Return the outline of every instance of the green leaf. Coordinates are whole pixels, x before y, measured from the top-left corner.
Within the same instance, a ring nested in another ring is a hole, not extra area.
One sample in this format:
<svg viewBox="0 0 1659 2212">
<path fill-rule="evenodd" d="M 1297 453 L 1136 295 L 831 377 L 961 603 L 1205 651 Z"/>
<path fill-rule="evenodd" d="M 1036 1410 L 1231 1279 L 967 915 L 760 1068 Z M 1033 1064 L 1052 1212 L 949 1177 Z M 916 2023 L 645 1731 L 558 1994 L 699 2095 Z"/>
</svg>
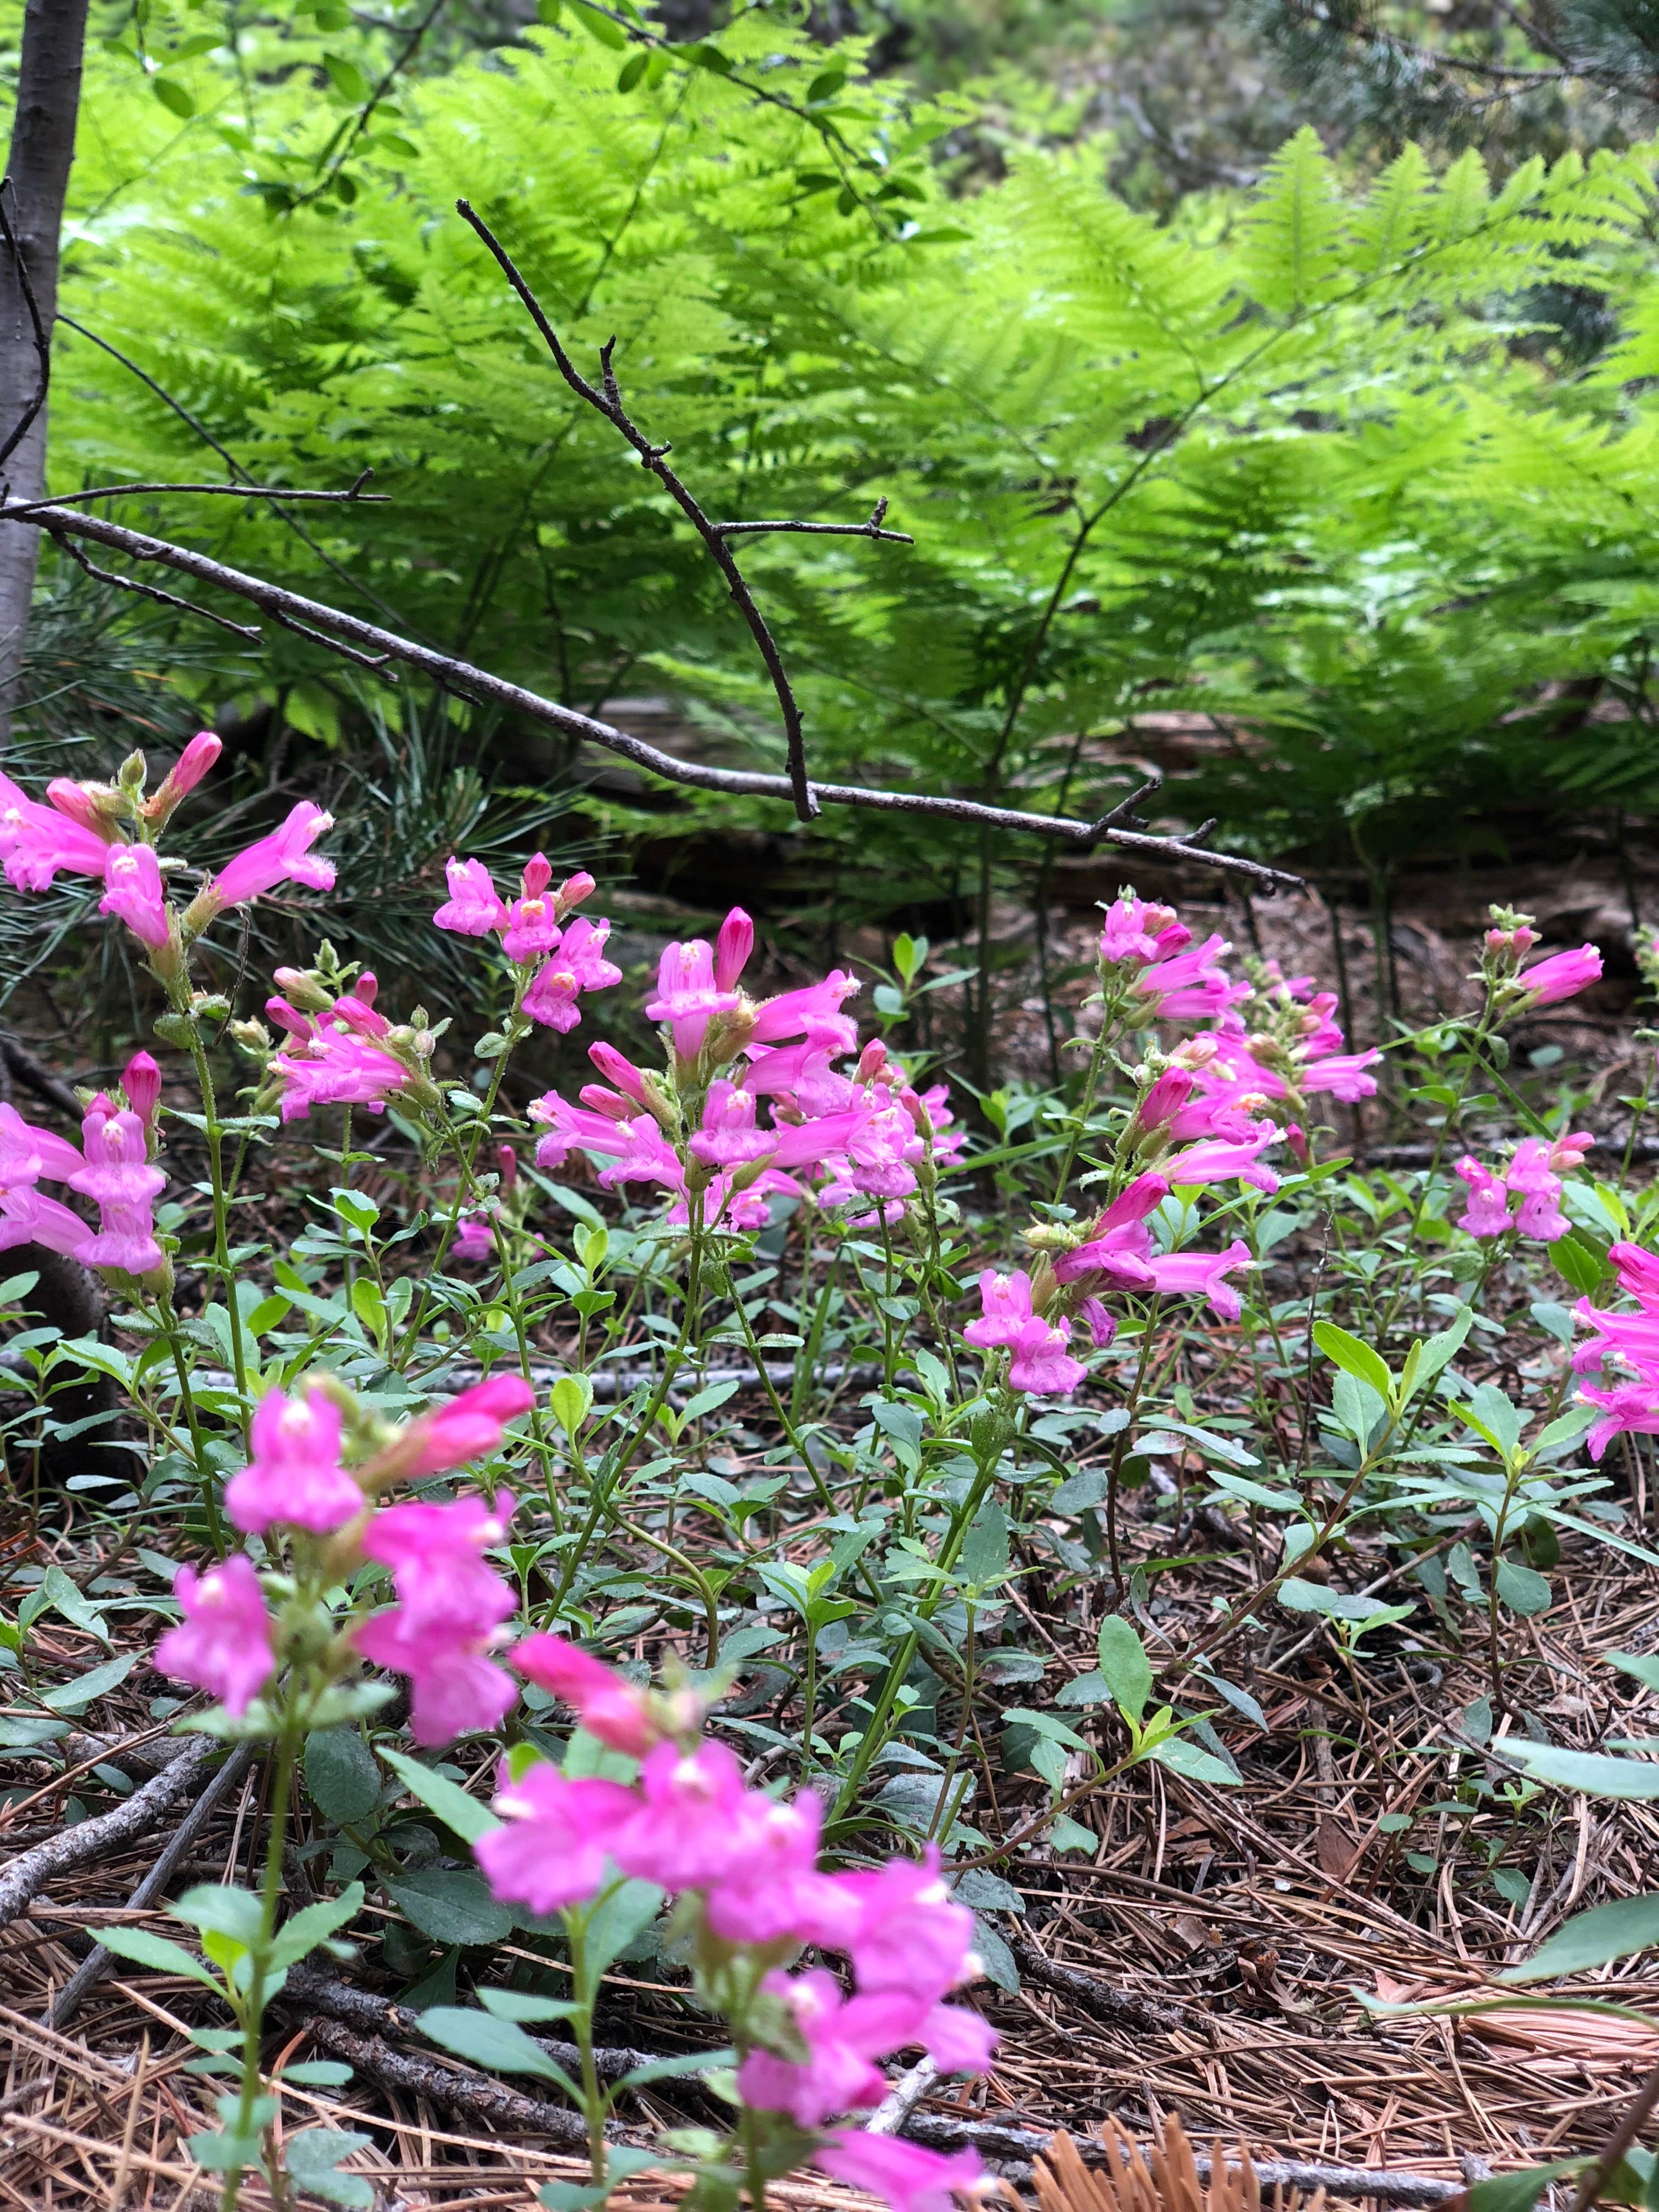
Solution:
<svg viewBox="0 0 1659 2212">
<path fill-rule="evenodd" d="M 1601 1655 L 1606 1662 L 1631 1675 L 1648 1689 L 1659 1691 L 1659 1654 L 1635 1654 L 1619 1652 L 1610 1652 Z"/>
<path fill-rule="evenodd" d="M 276 1934 L 270 1953 L 271 1965 L 279 1969 L 299 1962 L 328 1938 L 335 1929 L 353 1919 L 362 1905 L 365 1893 L 362 1882 L 354 1881 L 337 1898 L 318 1900 L 291 1917 Z"/>
<path fill-rule="evenodd" d="M 1386 1407 L 1390 1402 L 1395 1384 L 1388 1366 L 1376 1351 L 1330 1321 L 1320 1320 L 1314 1323 L 1313 1336 L 1320 1349 L 1335 1365 L 1371 1387 Z"/>
<path fill-rule="evenodd" d="M 644 76 L 651 58 L 648 52 L 641 51 L 629 57 L 623 64 L 618 74 L 617 83 L 617 93 L 624 95 L 630 92 Z"/>
<path fill-rule="evenodd" d="M 200 1884 L 188 1889 L 167 1909 L 204 1932 L 226 1935 L 249 1949 L 258 1941 L 262 1920 L 261 1899 L 252 1893 L 228 1884 Z"/>
<path fill-rule="evenodd" d="M 640 2086 L 653 2081 L 701 2075 L 723 2068 L 729 2068 L 738 2064 L 738 2054 L 731 2048 L 708 2052 L 692 2052 L 653 2060 L 628 2072 L 618 2087 Z"/>
<path fill-rule="evenodd" d="M 124 1680 L 139 1661 L 140 1655 L 134 1653 L 101 1663 L 72 1682 L 58 1685 L 40 1693 L 38 1702 L 53 1712 L 76 1715 Z"/>
<path fill-rule="evenodd" d="M 626 33 L 620 27 L 581 0 L 571 0 L 575 19 L 583 29 L 601 46 L 617 52 L 625 48 L 629 42 Z"/>
<path fill-rule="evenodd" d="M 1550 1259 L 1556 1268 L 1581 1295 L 1590 1296 L 1611 1271 L 1581 1234 L 1575 1231 L 1554 1241 L 1549 1247 Z"/>
<path fill-rule="evenodd" d="M 568 2019 L 582 2008 L 574 2000 L 548 1998 L 511 1990 L 479 1988 L 477 1993 L 483 2008 L 495 2016 L 523 2026 Z"/>
<path fill-rule="evenodd" d="M 40 1588 L 44 1609 L 54 1610 L 64 1618 L 110 1648 L 111 1639 L 105 1617 L 88 1601 L 61 1567 L 54 1564 L 47 1567 Z"/>
<path fill-rule="evenodd" d="M 113 1954 L 157 1972 L 181 1976 L 217 1990 L 221 1986 L 218 1978 L 204 1961 L 173 1941 L 143 1928 L 112 1927 L 102 1929 L 88 1929 L 85 1931 Z"/>
<path fill-rule="evenodd" d="M 1617 1758 L 1535 1743 L 1519 1737 L 1504 1739 L 1504 1754 L 1522 1766 L 1530 1777 L 1560 1788 L 1620 1802 L 1641 1802 L 1659 1799 L 1659 1762 Z"/>
<path fill-rule="evenodd" d="M 1150 1756 L 1165 1767 L 1188 1779 L 1223 1786 L 1239 1786 L 1243 1778 L 1220 1759 L 1181 1735 L 1164 1739 L 1151 1750 Z"/>
<path fill-rule="evenodd" d="M 304 1775 L 307 1789 L 325 1818 L 339 1826 L 363 1821 L 374 1812 L 380 1797 L 382 1779 L 373 1753 L 356 1730 L 342 1728 L 314 1731 L 307 1741 L 304 1755 Z"/>
<path fill-rule="evenodd" d="M 301 2188 L 349 2208 L 371 2208 L 376 2202 L 374 2189 L 364 2176 L 341 2172 L 342 2162 L 357 2150 L 372 2147 L 372 2138 L 363 2134 L 314 2127 L 287 2136 L 283 2147 L 283 2169 Z M 293 2069 L 285 2078 L 293 2078 Z"/>
<path fill-rule="evenodd" d="M 386 1883 L 386 1892 L 415 1927 L 434 1941 L 443 1944 L 472 1945 L 502 1941 L 516 1924 L 515 1911 L 495 1899 L 481 1874 L 471 1869 L 422 1869 L 406 1870 L 399 1880 Z"/>
<path fill-rule="evenodd" d="M 158 75 L 150 78 L 150 88 L 155 97 L 171 112 L 182 120 L 187 120 L 196 114 L 196 104 L 190 92 L 175 80 Z"/>
<path fill-rule="evenodd" d="M 567 2073 L 515 2023 L 466 2008 L 433 2007 L 419 2014 L 420 2031 L 448 2051 L 490 2072 L 527 2075 L 557 2084 L 580 2105 L 580 2091 Z"/>
<path fill-rule="evenodd" d="M 1583 2161 L 1570 2159 L 1555 2161 L 1545 2166 L 1499 2175 L 1474 2185 L 1467 2194 L 1468 2212 L 1529 2212 L 1552 2180 L 1578 2171 Z"/>
<path fill-rule="evenodd" d="M 1090 1670 L 1073 1679 L 1063 1686 L 1054 1701 L 1060 1709 L 1087 1708 L 1103 1703 L 1109 1693 L 1104 1674 L 1097 1668 Z"/>
<path fill-rule="evenodd" d="M 603 1893 L 590 1911 L 587 1923 L 586 1949 L 591 1972 L 602 1973 L 655 1918 L 665 1900 L 665 1892 L 648 1881 L 632 1880 L 621 1882 Z"/>
<path fill-rule="evenodd" d="M 1659 1945 L 1659 1893 L 1649 1893 L 1604 1904 L 1576 1915 L 1540 1946 L 1531 1959 L 1498 1973 L 1494 1979 L 1509 1985 L 1567 1976 Z"/>
<path fill-rule="evenodd" d="M 380 1755 L 413 1795 L 465 1841 L 472 1844 L 501 1824 L 495 1815 L 459 1786 L 408 1754 L 387 1748 Z"/>
<path fill-rule="evenodd" d="M 1139 1635 L 1130 1622 L 1121 1615 L 1109 1615 L 1102 1623 L 1097 1640 L 1101 1674 L 1121 1712 L 1131 1722 L 1139 1724 L 1152 1688 L 1153 1673 Z"/>
<path fill-rule="evenodd" d="M 591 1380 L 585 1375 L 568 1375 L 558 1378 L 550 1391 L 550 1406 L 556 1419 L 567 1436 L 574 1441 L 585 1421 L 592 1404 L 593 1390 Z"/>
<path fill-rule="evenodd" d="M 1506 1559 L 1499 1561 L 1494 1578 L 1498 1596 L 1514 1611 L 1526 1617 L 1547 1611 L 1552 1601 L 1551 1586 L 1544 1576 L 1516 1562 Z"/>
</svg>

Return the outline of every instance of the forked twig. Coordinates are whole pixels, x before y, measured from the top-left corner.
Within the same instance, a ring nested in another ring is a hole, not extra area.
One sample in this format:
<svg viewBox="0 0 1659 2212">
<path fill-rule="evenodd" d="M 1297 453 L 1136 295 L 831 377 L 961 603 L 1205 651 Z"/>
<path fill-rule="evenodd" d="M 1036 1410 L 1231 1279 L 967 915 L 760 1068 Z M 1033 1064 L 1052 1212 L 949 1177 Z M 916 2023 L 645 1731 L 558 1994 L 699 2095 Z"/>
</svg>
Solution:
<svg viewBox="0 0 1659 2212">
<path fill-rule="evenodd" d="M 365 467 L 350 487 L 342 490 L 304 489 L 248 483 L 116 483 L 52 496 L 12 510 L 15 519 L 27 514 L 29 508 L 80 505 L 110 498 L 161 494 L 184 494 L 333 503 L 391 504 L 390 495 L 363 494 L 362 488 L 374 474 L 372 467 Z"/>
<path fill-rule="evenodd" d="M 0 521 L 20 519 L 28 526 L 64 532 L 167 568 L 249 601 L 274 619 L 295 618 L 341 651 L 341 640 L 357 650 L 342 656 L 382 655 L 416 669 L 451 692 L 556 729 L 568 738 L 599 745 L 671 784 L 768 799 L 789 799 L 794 794 L 788 777 L 684 761 L 625 732 L 468 663 L 178 544 L 64 507 L 45 510 L 0 505 Z M 1114 824 L 1115 809 L 1095 821 L 1003 808 L 945 794 L 817 783 L 812 788 L 818 803 L 976 823 L 980 827 L 1033 835 L 1086 850 L 1103 842 L 1164 861 L 1184 861 L 1247 878 L 1268 888 L 1301 889 L 1302 878 L 1253 860 L 1194 848 L 1182 837 L 1135 833 Z"/>
<path fill-rule="evenodd" d="M 58 528 L 48 531 L 55 545 L 94 580 L 144 597 L 167 607 L 201 617 L 245 640 L 258 644 L 263 642 L 263 635 L 257 625 L 242 625 L 182 598 L 142 581 L 125 576 L 96 565 Z"/>
<path fill-rule="evenodd" d="M 526 307 L 564 380 L 579 397 L 605 417 L 635 450 L 643 467 L 657 477 L 695 528 L 720 571 L 760 652 L 779 702 L 785 729 L 790 791 L 799 820 L 808 823 L 818 814 L 820 805 L 807 776 L 801 715 L 777 646 L 726 542 L 731 536 L 764 531 L 789 531 L 898 539 L 899 534 L 882 532 L 883 501 L 867 525 L 836 526 L 801 523 L 717 524 L 710 520 L 666 459 L 670 444 L 653 445 L 623 407 L 613 368 L 614 336 L 600 349 L 602 388 L 597 388 L 577 370 L 532 291 L 500 241 L 466 200 L 457 201 L 458 211 L 487 246 Z"/>
</svg>

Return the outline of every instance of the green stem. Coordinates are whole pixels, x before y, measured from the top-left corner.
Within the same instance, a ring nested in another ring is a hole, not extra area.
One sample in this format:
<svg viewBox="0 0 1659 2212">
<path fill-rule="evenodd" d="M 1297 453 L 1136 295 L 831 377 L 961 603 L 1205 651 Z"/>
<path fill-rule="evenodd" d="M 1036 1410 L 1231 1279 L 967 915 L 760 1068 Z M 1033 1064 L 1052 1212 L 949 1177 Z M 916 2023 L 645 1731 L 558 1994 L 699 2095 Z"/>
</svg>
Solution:
<svg viewBox="0 0 1659 2212">
<path fill-rule="evenodd" d="M 587 2126 L 591 2170 L 595 2184 L 603 2185 L 605 2176 L 605 2121 L 607 2102 L 599 2078 L 593 2048 L 592 2018 L 597 1995 L 596 1979 L 590 1975 L 586 1940 L 590 1909 L 566 1913 L 565 1923 L 570 1951 L 576 2007 L 571 2016 L 571 2026 L 580 2054 L 584 2113 Z"/>
<path fill-rule="evenodd" d="M 1407 1235 L 1402 1272 L 1378 1332 L 1378 1346 L 1385 1343 L 1405 1294 L 1411 1263 L 1411 1255 L 1427 1208 L 1434 1180 L 1478 1067 L 1484 1065 L 1480 1052 L 1491 1027 L 1493 1011 L 1490 996 L 1468 1046 L 1468 1060 L 1459 1088 L 1441 1123 Z"/>
<path fill-rule="evenodd" d="M 283 1886 L 283 1857 L 298 1735 L 291 1693 L 277 1746 L 273 1791 L 260 1902 L 260 1925 L 257 1943 L 250 1951 L 250 1982 L 243 2006 L 244 2034 L 240 2089 L 234 2131 L 239 2138 L 249 2135 L 262 2087 L 260 2057 L 269 1960 Z M 244 2168 L 239 2166 L 227 2169 L 221 2200 L 221 2212 L 235 2212 Z"/>
<path fill-rule="evenodd" d="M 194 1021 L 189 1029 L 190 1048 L 204 1106 L 214 1221 L 214 1262 L 227 1305 L 234 1370 L 240 1409 L 240 1424 L 246 1442 L 251 1417 L 245 1347 L 237 1288 L 231 1268 L 228 1229 L 228 1207 L 222 1157 L 222 1129 L 218 1120 L 216 1094 L 207 1051 Z"/>
<path fill-rule="evenodd" d="M 227 1547 L 216 1492 L 214 1474 L 191 1387 L 189 1370 L 176 1316 L 169 1305 L 158 1297 L 155 1306 L 156 1322 L 171 1352 L 196 1464 L 197 1477 L 209 1526 L 210 1541 L 218 1559 L 225 1558 Z"/>
</svg>

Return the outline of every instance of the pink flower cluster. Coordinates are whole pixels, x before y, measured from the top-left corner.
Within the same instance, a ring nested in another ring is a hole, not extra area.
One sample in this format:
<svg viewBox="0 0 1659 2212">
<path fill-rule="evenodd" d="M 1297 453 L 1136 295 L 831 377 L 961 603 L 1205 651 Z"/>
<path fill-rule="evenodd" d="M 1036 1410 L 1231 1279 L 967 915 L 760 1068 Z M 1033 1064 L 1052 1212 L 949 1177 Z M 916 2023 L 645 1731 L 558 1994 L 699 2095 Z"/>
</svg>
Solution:
<svg viewBox="0 0 1659 2212">
<path fill-rule="evenodd" d="M 398 1602 L 356 1626 L 351 1644 L 362 1656 L 410 1680 L 410 1729 L 417 1741 L 432 1746 L 499 1722 L 517 1694 L 511 1677 L 488 1656 L 517 1601 L 511 1587 L 484 1562 L 483 1553 L 502 1540 L 514 1500 L 502 1492 L 491 1504 L 471 1494 L 442 1504 L 417 1501 L 392 1506 L 367 1517 L 356 1548 L 389 1568 Z M 499 1449 L 505 1425 L 529 1409 L 533 1394 L 518 1376 L 499 1376 L 473 1387 L 432 1413 L 410 1423 L 354 1473 L 343 1466 L 343 1417 L 333 1397 L 316 1387 L 299 1399 L 272 1390 L 258 1405 L 251 1431 L 252 1460 L 227 1485 L 225 1510 L 236 1528 L 262 1536 L 279 1524 L 315 1536 L 333 1535 L 367 1515 L 371 1492 L 394 1479 L 417 1480 L 447 1472 Z M 277 1658 L 278 1638 L 251 1559 L 239 1553 L 199 1577 L 185 1565 L 173 1585 L 185 1617 L 157 1645 L 157 1668 L 219 1698 L 239 1717 L 269 1680 Z"/>
<path fill-rule="evenodd" d="M 695 1703 L 651 1696 L 555 1635 L 531 1637 L 513 1655 L 519 1669 L 572 1705 L 588 1732 L 641 1761 L 636 1784 L 568 1778 L 545 1762 L 514 1777 L 504 1761 L 495 1808 L 503 1822 L 474 1847 L 495 1896 L 543 1914 L 591 1899 L 616 1869 L 678 1894 L 696 1894 L 707 1932 L 720 1945 L 822 1948 L 846 1954 L 852 1965 L 851 1994 L 827 1971 L 769 1972 L 762 1987 L 786 2007 L 805 2057 L 752 2047 L 739 2070 L 738 2088 L 751 2108 L 786 2114 L 805 2130 L 880 2101 L 888 2086 L 876 2062 L 905 2048 L 924 2048 L 944 2071 L 982 2071 L 994 2051 L 995 2033 L 977 2013 L 945 2001 L 978 1974 L 972 1913 L 951 1900 L 932 1848 L 922 1862 L 893 1861 L 872 1871 L 827 1875 L 817 1865 L 823 1802 L 810 1792 L 786 1803 L 745 1784 L 740 1763 L 724 1744 L 697 1739 Z M 976 2185 L 977 2161 L 946 2160 L 908 2144 L 896 2162 L 855 2130 L 836 2130 L 814 2156 L 827 2170 L 877 2189 L 896 2204 L 927 2203 L 925 2192 Z"/>
<path fill-rule="evenodd" d="M 401 1057 L 385 1044 L 392 1025 L 374 1006 L 379 987 L 373 971 L 364 971 L 349 991 L 313 1012 L 301 1011 L 280 994 L 266 1000 L 264 1012 L 275 1027 L 284 1032 L 286 1042 L 273 1056 L 270 1066 L 283 1085 L 279 1112 L 283 1121 L 307 1117 L 315 1104 L 362 1105 L 379 1114 L 388 1098 L 410 1088 L 416 1076 L 407 1056 Z M 288 971 L 278 971 L 279 982 Z"/>
<path fill-rule="evenodd" d="M 1553 1243 L 1568 1233 L 1571 1224 L 1559 1206 L 1563 1176 L 1579 1168 L 1594 1139 L 1588 1133 L 1576 1133 L 1550 1139 L 1526 1139 L 1516 1146 L 1506 1168 L 1494 1171 L 1469 1154 L 1456 1162 L 1454 1173 L 1468 1187 L 1468 1202 L 1456 1224 L 1477 1237 L 1495 1238 L 1511 1231 L 1538 1242 Z M 1511 1197 L 1521 1201 L 1513 1214 L 1509 1208 Z"/>
<path fill-rule="evenodd" d="M 155 1118 L 160 1094 L 160 1072 L 151 1056 L 141 1051 L 124 1071 L 124 1104 L 100 1092 L 92 1099 L 82 1119 L 81 1146 L 25 1121 L 9 1103 L 0 1103 L 0 1251 L 31 1243 L 93 1266 L 143 1278 L 162 1268 L 165 1258 L 155 1235 L 153 1208 L 167 1177 L 150 1160 Z M 96 1202 L 100 1219 L 95 1231 L 70 1207 L 40 1191 L 41 1181 L 56 1181 Z"/>
<path fill-rule="evenodd" d="M 1599 1462 L 1611 1440 L 1619 1433 L 1659 1434 L 1659 1257 L 1625 1241 L 1613 1244 L 1609 1255 L 1618 1274 L 1620 1290 L 1637 1299 L 1638 1311 L 1620 1313 L 1598 1309 L 1585 1297 L 1575 1308 L 1578 1319 L 1595 1333 L 1573 1352 L 1572 1367 L 1580 1375 L 1616 1365 L 1609 1388 L 1581 1385 L 1580 1401 L 1600 1408 L 1601 1414 L 1586 1437 L 1591 1458 Z M 1618 1379 L 1618 1369 L 1626 1370 L 1626 1379 Z"/>
<path fill-rule="evenodd" d="M 0 862 L 9 882 L 19 890 L 43 892 L 63 872 L 85 874 L 105 884 L 99 910 L 124 922 L 143 944 L 155 951 L 169 944 L 173 925 L 160 860 L 151 843 L 125 840 L 118 826 L 125 817 L 158 827 L 218 761 L 222 741 L 210 731 L 194 736 L 155 793 L 141 802 L 118 787 L 56 779 L 47 787 L 46 805 L 32 799 L 11 780 L 0 774 Z M 333 866 L 311 850 L 332 818 L 311 801 L 296 803 L 278 829 L 240 853 L 197 896 L 185 917 L 192 932 L 198 932 L 220 913 L 266 894 L 285 880 L 326 890 L 336 881 Z"/>
<path fill-rule="evenodd" d="M 866 1045 L 850 1073 L 837 1066 L 857 1049 L 856 1026 L 841 1009 L 859 988 L 855 979 L 837 969 L 822 981 L 756 1003 L 738 988 L 753 945 L 753 924 L 740 908 L 731 911 L 713 945 L 702 939 L 669 945 L 661 957 L 656 992 L 646 1012 L 668 1029 L 676 1084 L 704 1092 L 697 1125 L 685 1132 L 668 1086 L 605 1042 L 588 1048 L 604 1083 L 584 1085 L 576 1106 L 553 1091 L 532 1103 L 530 1115 L 549 1130 L 538 1146 L 538 1164 L 558 1168 L 574 1149 L 606 1161 L 599 1180 L 608 1187 L 641 1181 L 673 1194 L 670 1220 L 686 1219 L 694 1190 L 702 1194 L 705 1222 L 742 1230 L 766 1224 L 768 1195 L 777 1193 L 860 1206 L 873 1200 L 886 1219 L 896 1219 L 918 1187 L 918 1166 L 954 1159 L 962 1145 L 942 1083 L 919 1095 L 879 1042 Z M 861 1224 L 878 1218 L 868 1211 L 854 1217 Z"/>
<path fill-rule="evenodd" d="M 534 1021 L 564 1034 L 580 1021 L 579 999 L 583 993 L 619 984 L 622 971 L 603 956 L 611 921 L 568 921 L 570 913 L 595 889 L 595 879 L 585 872 L 575 872 L 549 895 L 553 871 L 544 856 L 538 853 L 522 871 L 520 896 L 509 903 L 501 899 L 483 861 L 451 858 L 446 866 L 450 896 L 434 915 L 436 927 L 471 937 L 499 936 L 507 958 L 521 969 L 534 969 L 521 1000 L 523 1010 Z"/>
<path fill-rule="evenodd" d="M 1099 943 L 1099 962 L 1129 994 L 1127 1012 L 1133 1026 L 1159 1019 L 1212 1019 L 1249 994 L 1249 985 L 1230 979 L 1221 963 L 1232 946 L 1215 933 L 1194 947 L 1192 931 L 1179 921 L 1173 908 L 1142 901 L 1128 889 L 1107 910 Z"/>
</svg>

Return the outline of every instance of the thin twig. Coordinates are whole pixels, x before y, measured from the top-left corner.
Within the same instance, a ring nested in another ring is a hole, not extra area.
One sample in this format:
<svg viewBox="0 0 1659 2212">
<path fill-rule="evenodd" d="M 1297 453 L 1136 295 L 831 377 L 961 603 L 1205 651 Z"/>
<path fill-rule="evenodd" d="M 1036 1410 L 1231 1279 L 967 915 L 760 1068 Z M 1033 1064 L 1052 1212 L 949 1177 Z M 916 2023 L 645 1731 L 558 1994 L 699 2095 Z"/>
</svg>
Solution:
<svg viewBox="0 0 1659 2212">
<path fill-rule="evenodd" d="M 155 1825 L 193 1784 L 209 1760 L 220 1754 L 222 1746 L 210 1738 L 191 1737 L 168 1766 L 107 1814 L 81 1821 L 11 1858 L 0 1871 L 0 1929 L 11 1923 L 56 1877 L 106 1856 Z"/>
<path fill-rule="evenodd" d="M 46 404 L 50 384 L 51 362 L 49 344 L 21 248 L 14 231 L 5 205 L 6 193 L 15 189 L 9 176 L 0 182 L 0 235 L 10 253 L 31 323 L 39 365 L 39 380 L 34 394 L 0 447 L 0 467 L 5 463 L 21 441 Z"/>
<path fill-rule="evenodd" d="M 144 1908 L 162 1893 L 220 1797 L 251 1765 L 258 1752 L 254 1743 L 236 1745 L 185 1816 L 128 1900 L 129 1911 Z M 114 1965 L 112 1954 L 99 1942 L 70 1977 L 52 2007 L 47 2024 L 55 2030 L 63 2031 L 86 1996 Z"/>
<path fill-rule="evenodd" d="M 98 566 L 62 532 L 55 529 L 48 532 L 55 545 L 91 578 L 111 586 L 141 596 L 162 605 L 207 621 L 242 639 L 256 644 L 263 643 L 263 635 L 257 625 L 243 625 L 162 589 Z"/>
<path fill-rule="evenodd" d="M 251 498 L 254 497 L 363 505 L 392 503 L 390 495 L 362 494 L 361 488 L 374 474 L 372 468 L 365 468 L 350 488 L 341 490 L 306 489 L 247 483 L 225 484 L 192 483 L 139 483 L 111 484 L 79 492 L 58 495 L 12 509 L 13 519 L 17 519 L 32 509 L 88 503 L 105 499 L 146 495 L 184 494 Z"/>
<path fill-rule="evenodd" d="M 790 799 L 793 789 L 788 777 L 683 761 L 614 727 L 473 665 L 177 544 L 66 507 L 21 514 L 26 526 L 61 530 L 142 560 L 154 562 L 249 601 L 276 619 L 293 616 L 317 631 L 415 667 L 452 692 L 554 727 L 573 739 L 598 744 L 670 783 L 763 798 Z M 1136 834 L 1115 826 L 1109 814 L 1092 822 L 1026 812 L 942 794 L 817 783 L 812 789 L 818 802 L 977 823 L 984 827 L 1052 838 L 1085 849 L 1104 842 L 1166 861 L 1187 860 L 1277 888 L 1303 889 L 1302 878 L 1243 856 L 1213 853 L 1188 845 L 1183 837 Z M 0 505 L 0 522 L 13 518 L 15 509 Z"/>
</svg>

